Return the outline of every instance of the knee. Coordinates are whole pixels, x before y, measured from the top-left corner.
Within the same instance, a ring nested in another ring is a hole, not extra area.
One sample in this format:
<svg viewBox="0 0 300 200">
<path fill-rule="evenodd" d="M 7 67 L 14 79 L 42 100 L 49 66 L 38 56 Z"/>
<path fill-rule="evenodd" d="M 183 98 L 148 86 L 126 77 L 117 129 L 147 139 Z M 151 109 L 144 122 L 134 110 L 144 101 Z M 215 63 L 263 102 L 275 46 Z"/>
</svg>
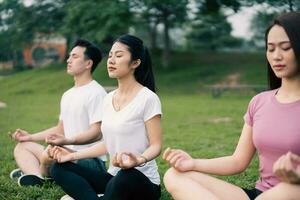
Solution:
<svg viewBox="0 0 300 200">
<path fill-rule="evenodd" d="M 27 148 L 31 142 L 20 142 L 15 146 L 14 151 L 14 156 L 20 155 L 18 154 L 20 153 L 26 149 L 27 149 Z"/>
<path fill-rule="evenodd" d="M 269 199 L 276 200 L 293 200 L 296 198 L 292 196 L 294 195 L 289 194 L 290 184 L 286 183 L 280 183 L 274 187 L 273 188 L 268 190 L 264 192 L 255 199 L 256 200 L 271 200 Z"/>
<path fill-rule="evenodd" d="M 125 185 L 130 186 L 130 183 L 132 183 L 127 181 L 129 180 L 134 180 L 136 178 L 134 170 L 137 170 L 135 169 L 129 169 L 125 170 L 121 169 L 118 173 L 118 175 L 114 182 L 114 187 L 119 189 L 123 189 L 126 187 L 124 187 Z"/>
<path fill-rule="evenodd" d="M 166 188 L 168 192 L 172 193 L 172 191 L 177 190 L 177 186 L 176 181 L 177 180 L 181 173 L 179 172 L 175 169 L 173 168 L 169 168 L 171 169 L 168 169 L 164 175 L 163 180 L 165 187 Z"/>
</svg>

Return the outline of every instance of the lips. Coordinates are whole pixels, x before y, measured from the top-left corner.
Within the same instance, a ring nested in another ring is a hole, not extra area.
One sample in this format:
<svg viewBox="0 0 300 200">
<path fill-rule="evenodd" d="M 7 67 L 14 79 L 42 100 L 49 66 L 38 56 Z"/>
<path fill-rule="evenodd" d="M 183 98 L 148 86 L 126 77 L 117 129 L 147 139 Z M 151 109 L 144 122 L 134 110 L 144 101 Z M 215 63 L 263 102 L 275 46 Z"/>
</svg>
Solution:
<svg viewBox="0 0 300 200">
<path fill-rule="evenodd" d="M 276 69 L 282 69 L 286 66 L 285 65 L 279 64 L 272 66 Z"/>
<path fill-rule="evenodd" d="M 109 66 L 108 69 L 109 71 L 113 71 L 117 69 L 114 67 Z"/>
</svg>

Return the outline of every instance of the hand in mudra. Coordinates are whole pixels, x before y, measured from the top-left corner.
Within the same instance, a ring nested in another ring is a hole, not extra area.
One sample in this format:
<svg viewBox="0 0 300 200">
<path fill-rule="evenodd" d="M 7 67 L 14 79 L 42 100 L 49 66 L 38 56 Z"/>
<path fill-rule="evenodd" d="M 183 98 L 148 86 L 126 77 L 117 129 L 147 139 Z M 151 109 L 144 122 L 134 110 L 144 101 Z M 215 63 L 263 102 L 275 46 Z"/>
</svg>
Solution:
<svg viewBox="0 0 300 200">
<path fill-rule="evenodd" d="M 119 153 L 116 153 L 112 158 L 112 162 L 113 166 L 118 167 L 123 169 L 127 169 L 135 167 L 139 165 L 143 162 L 140 157 L 136 156 L 130 152 L 123 152 Z"/>
<path fill-rule="evenodd" d="M 179 171 L 186 172 L 184 171 L 189 171 L 193 170 L 195 163 L 194 165 L 194 160 L 188 153 L 184 151 L 179 149 L 174 149 L 168 148 L 164 151 L 163 158 L 163 159 L 167 161 L 171 166 Z"/>
</svg>

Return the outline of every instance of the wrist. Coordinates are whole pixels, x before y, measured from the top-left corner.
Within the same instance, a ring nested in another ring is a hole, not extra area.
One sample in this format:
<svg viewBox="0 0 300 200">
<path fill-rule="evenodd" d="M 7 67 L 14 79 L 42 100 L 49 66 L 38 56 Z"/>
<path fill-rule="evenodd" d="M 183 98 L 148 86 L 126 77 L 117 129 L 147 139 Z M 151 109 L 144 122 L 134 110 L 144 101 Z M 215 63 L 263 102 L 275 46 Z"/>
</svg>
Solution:
<svg viewBox="0 0 300 200">
<path fill-rule="evenodd" d="M 80 159 L 79 156 L 78 152 L 75 152 L 71 153 L 72 157 L 71 155 L 73 162 L 75 160 L 79 160 Z"/>
<path fill-rule="evenodd" d="M 191 169 L 193 171 L 197 171 L 196 168 L 197 168 L 196 165 L 196 159 L 191 158 L 191 164 L 192 162 Z"/>
<path fill-rule="evenodd" d="M 35 134 L 28 134 L 27 137 L 27 141 L 35 142 L 40 140 L 38 139 L 40 138 L 35 137 Z M 41 140 L 42 140 L 42 139 L 41 138 Z"/>
<path fill-rule="evenodd" d="M 148 161 L 148 159 L 144 156 L 141 155 L 139 158 L 138 166 L 141 167 L 145 166 Z"/>
</svg>

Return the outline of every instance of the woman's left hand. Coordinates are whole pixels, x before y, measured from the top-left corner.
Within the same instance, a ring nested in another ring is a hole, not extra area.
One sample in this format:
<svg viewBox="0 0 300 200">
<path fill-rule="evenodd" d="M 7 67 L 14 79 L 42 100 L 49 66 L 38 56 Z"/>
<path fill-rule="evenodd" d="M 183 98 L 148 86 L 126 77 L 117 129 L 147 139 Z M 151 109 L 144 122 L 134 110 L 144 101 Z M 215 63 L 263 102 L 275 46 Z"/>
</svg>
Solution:
<svg viewBox="0 0 300 200">
<path fill-rule="evenodd" d="M 288 153 L 282 156 L 274 163 L 273 167 L 273 171 L 276 175 L 281 181 L 290 183 L 295 184 L 300 184 L 300 156 L 297 155 L 290 152 L 288 152 Z"/>
<path fill-rule="evenodd" d="M 133 154 L 129 152 L 123 152 L 121 153 L 117 153 L 113 156 L 112 161 L 113 166 L 118 167 L 123 169 L 127 169 L 135 167 L 143 163 L 143 162 L 140 157 L 138 157 Z"/>
</svg>

